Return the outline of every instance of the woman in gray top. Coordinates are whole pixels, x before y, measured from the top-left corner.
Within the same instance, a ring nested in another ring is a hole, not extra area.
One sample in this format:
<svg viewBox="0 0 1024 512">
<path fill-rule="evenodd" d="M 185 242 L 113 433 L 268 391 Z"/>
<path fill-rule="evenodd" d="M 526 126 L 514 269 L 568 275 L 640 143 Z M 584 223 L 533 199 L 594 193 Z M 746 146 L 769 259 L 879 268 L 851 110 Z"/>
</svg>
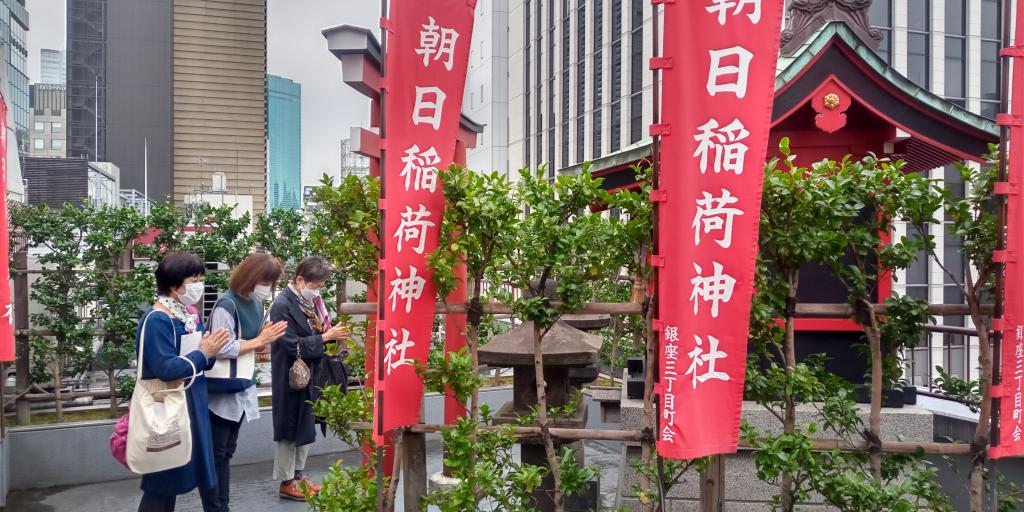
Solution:
<svg viewBox="0 0 1024 512">
<path fill-rule="evenodd" d="M 217 356 L 219 365 L 207 372 L 209 411 L 213 442 L 214 460 L 218 479 L 217 486 L 201 493 L 204 512 L 229 512 L 230 462 L 236 447 L 240 427 L 243 420 L 252 421 L 259 417 L 259 408 L 253 372 L 251 353 L 262 350 L 282 336 L 287 326 L 287 322 L 264 323 L 264 301 L 270 298 L 272 286 L 280 277 L 282 270 L 279 261 L 269 254 L 259 253 L 247 258 L 233 270 L 229 283 L 229 290 L 215 303 L 209 323 L 210 329 L 223 329 L 230 333 L 229 341 Z M 241 363 L 247 359 L 248 365 Z"/>
</svg>

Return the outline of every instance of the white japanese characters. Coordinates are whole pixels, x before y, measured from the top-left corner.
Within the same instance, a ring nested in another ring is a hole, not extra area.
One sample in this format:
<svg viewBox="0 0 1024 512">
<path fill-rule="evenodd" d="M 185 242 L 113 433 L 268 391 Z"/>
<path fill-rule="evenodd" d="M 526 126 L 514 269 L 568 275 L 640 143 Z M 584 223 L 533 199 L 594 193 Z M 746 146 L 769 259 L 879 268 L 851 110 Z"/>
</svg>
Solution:
<svg viewBox="0 0 1024 512">
<path fill-rule="evenodd" d="M 454 29 L 439 27 L 433 17 L 428 17 L 428 23 L 421 25 L 423 29 L 420 33 L 420 40 L 419 47 L 415 52 L 423 57 L 423 66 L 429 67 L 432 55 L 435 62 L 443 59 L 443 64 L 448 71 L 452 70 L 454 62 L 454 54 L 457 42 L 460 36 Z"/>
<path fill-rule="evenodd" d="M 676 366 L 678 361 L 678 326 L 665 326 L 664 331 L 664 363 L 661 394 L 662 398 L 662 418 L 665 425 L 660 432 L 661 442 L 674 442 L 676 434 L 675 425 L 675 404 L 676 396 L 672 386 L 678 377 Z"/>
<path fill-rule="evenodd" d="M 435 86 L 421 87 L 415 87 L 416 97 L 412 115 L 413 125 L 428 124 L 435 130 L 439 130 L 442 119 L 444 103 L 447 97 L 446 93 L 440 88 Z"/>
<path fill-rule="evenodd" d="M 695 316 L 699 313 L 701 302 L 711 302 L 710 312 L 713 319 L 718 317 L 720 303 L 728 303 L 732 298 L 736 281 L 733 277 L 723 273 L 724 266 L 717 262 L 713 262 L 713 274 L 709 276 L 704 276 L 702 267 L 694 262 L 693 267 L 698 275 L 691 279 L 692 291 L 689 300 L 693 302 L 693 311 Z"/>
<path fill-rule="evenodd" d="M 419 146 L 415 144 L 404 152 L 402 159 L 404 166 L 399 176 L 405 178 L 404 186 L 406 191 L 415 190 L 415 191 L 426 190 L 432 193 L 436 191 L 438 170 L 437 165 L 441 164 L 441 159 L 434 147 L 421 152 Z"/>
<path fill-rule="evenodd" d="M 390 329 L 390 334 L 389 341 L 384 345 L 387 351 L 384 359 L 385 371 L 389 376 L 394 369 L 404 364 L 410 364 L 414 361 L 406 357 L 406 353 L 407 349 L 414 347 L 415 343 L 409 339 L 409 330 L 401 328 L 401 340 L 395 329 Z"/>
<path fill-rule="evenodd" d="M 390 281 L 392 290 L 388 298 L 392 303 L 391 310 L 393 312 L 397 310 L 397 304 L 399 300 L 405 301 L 405 312 L 410 314 L 412 306 L 412 302 L 419 299 L 423 293 L 426 284 L 426 280 L 417 274 L 417 267 L 409 266 L 409 274 L 406 278 L 402 276 L 402 270 L 397 267 L 394 269 L 397 276 L 394 280 Z"/>
<path fill-rule="evenodd" d="M 700 166 L 701 174 L 706 174 L 708 169 L 709 161 L 713 164 L 712 170 L 717 174 L 723 172 L 732 172 L 738 176 L 742 174 L 745 166 L 745 158 L 749 148 L 743 141 L 747 139 L 750 134 L 739 119 L 735 119 L 723 128 L 716 119 L 712 119 L 697 128 L 697 133 L 693 138 L 698 144 L 693 156 L 700 158 Z"/>
<path fill-rule="evenodd" d="M 412 250 L 418 254 L 423 254 L 426 237 L 428 228 L 435 226 L 437 224 L 428 220 L 432 215 L 423 204 L 419 204 L 419 210 L 414 210 L 408 206 L 405 207 L 405 211 L 401 214 L 401 222 L 393 237 L 397 239 L 397 249 L 400 253 L 403 249 L 403 242 L 413 242 Z"/>
<path fill-rule="evenodd" d="M 761 0 L 711 0 L 710 4 L 705 9 L 708 13 L 717 14 L 718 23 L 723 26 L 726 24 L 729 16 L 736 16 L 745 14 L 752 24 L 759 24 L 761 17 Z"/>
<path fill-rule="evenodd" d="M 738 198 L 732 196 L 729 190 L 722 188 L 721 195 L 717 197 L 706 191 L 702 192 L 703 198 L 697 199 L 697 210 L 691 227 L 694 229 L 694 245 L 701 246 L 701 234 L 708 234 L 718 231 L 722 231 L 722 238 L 714 241 L 723 248 L 730 248 L 732 243 L 733 218 L 744 214 L 742 210 L 729 206 L 739 202 Z"/>
<path fill-rule="evenodd" d="M 1013 405 L 1011 413 L 1013 428 L 1010 432 L 1010 438 L 1015 443 L 1021 442 L 1024 437 L 1024 326 L 1018 325 L 1016 329 L 1016 334 L 1014 356 L 1015 363 L 1012 373 L 1008 369 L 1004 370 L 1004 386 L 1008 388 L 1009 392 L 1013 393 L 1012 400 Z"/>
<path fill-rule="evenodd" d="M 716 361 L 727 357 L 726 353 L 718 350 L 719 340 L 713 336 L 708 335 L 709 349 L 706 353 L 703 350 L 703 342 L 701 338 L 695 335 L 695 346 L 693 350 L 688 353 L 691 363 L 688 370 L 684 375 L 692 375 L 692 385 L 695 390 L 699 384 L 713 379 L 715 380 L 730 381 L 728 373 L 716 371 Z M 700 369 L 704 367 L 706 362 L 708 364 L 705 372 L 701 374 Z"/>
<path fill-rule="evenodd" d="M 707 85 L 707 90 L 711 97 L 721 93 L 734 93 L 740 100 L 746 96 L 749 71 L 750 64 L 753 58 L 753 53 L 740 46 L 718 50 L 708 50 L 711 61 L 711 70 L 708 76 Z"/>
</svg>

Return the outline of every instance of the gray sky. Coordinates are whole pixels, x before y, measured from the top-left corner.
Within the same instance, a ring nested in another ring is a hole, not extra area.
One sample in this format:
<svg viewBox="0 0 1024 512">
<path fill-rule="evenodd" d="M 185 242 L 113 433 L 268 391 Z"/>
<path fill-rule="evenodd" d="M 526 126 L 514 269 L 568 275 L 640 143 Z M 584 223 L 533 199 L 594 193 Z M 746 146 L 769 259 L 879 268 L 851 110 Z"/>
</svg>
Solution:
<svg viewBox="0 0 1024 512">
<path fill-rule="evenodd" d="M 340 139 L 348 137 L 349 127 L 369 123 L 369 100 L 341 83 L 340 63 L 327 50 L 320 29 L 343 24 L 363 26 L 378 32 L 379 2 L 367 0 L 268 0 L 268 72 L 299 82 L 302 86 L 303 181 L 307 184 L 316 182 L 325 170 L 337 176 L 340 166 Z M 64 49 L 65 7 L 64 0 L 27 0 L 31 28 L 28 33 L 30 81 L 38 81 L 40 74 L 39 50 L 43 48 Z"/>
</svg>

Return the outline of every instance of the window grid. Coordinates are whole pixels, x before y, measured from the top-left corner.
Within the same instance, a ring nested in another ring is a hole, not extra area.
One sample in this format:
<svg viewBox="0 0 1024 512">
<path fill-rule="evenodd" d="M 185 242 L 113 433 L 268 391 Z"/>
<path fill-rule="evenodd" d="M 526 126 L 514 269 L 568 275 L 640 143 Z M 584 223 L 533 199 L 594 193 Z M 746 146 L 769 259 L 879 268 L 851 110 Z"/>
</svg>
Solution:
<svg viewBox="0 0 1024 512">
<path fill-rule="evenodd" d="M 622 0 L 612 0 L 611 25 L 612 36 L 611 53 L 611 92 L 610 151 L 615 152 L 619 150 L 621 145 L 622 69 L 622 38 L 623 34 L 622 17 Z"/>
<path fill-rule="evenodd" d="M 908 0 L 907 59 L 907 78 L 924 88 L 930 88 L 929 74 L 930 68 L 930 0 Z"/>
<path fill-rule="evenodd" d="M 561 109 L 561 156 L 560 164 L 561 168 L 569 167 L 569 133 L 570 111 L 569 80 L 571 63 L 570 39 L 570 24 L 571 20 L 570 5 L 570 0 L 562 0 L 562 58 L 561 91 L 562 104 Z"/>
<path fill-rule="evenodd" d="M 981 5 L 982 9 L 981 52 L 981 105 L 980 114 L 993 120 L 1000 110 L 1001 79 L 1002 68 L 999 55 L 1002 44 L 1002 0 L 982 0 Z"/>
<path fill-rule="evenodd" d="M 630 110 L 631 114 L 630 125 L 630 144 L 635 144 L 643 138 L 643 78 L 644 74 L 643 55 L 644 32 L 643 27 L 644 23 L 643 16 L 644 0 L 631 0 L 631 61 Z"/>
<path fill-rule="evenodd" d="M 882 35 L 882 39 L 877 47 L 876 52 L 884 61 L 891 64 L 892 44 L 892 23 L 893 13 L 892 0 L 874 0 L 869 10 L 869 14 L 871 25 L 880 31 Z"/>
<path fill-rule="evenodd" d="M 586 0 L 578 0 L 577 9 L 577 16 L 576 81 L 577 87 L 576 102 L 576 163 L 582 163 L 585 159 L 585 139 L 586 87 L 586 32 L 587 34 Z"/>
<path fill-rule="evenodd" d="M 594 0 L 593 25 L 594 42 L 593 73 L 592 122 L 592 158 L 596 159 L 602 156 L 602 113 L 603 91 L 603 29 L 604 25 L 603 12 L 603 0 Z"/>
<path fill-rule="evenodd" d="M 945 49 L 945 63 L 944 92 L 947 99 L 962 108 L 966 107 L 966 0 L 946 0 L 945 9 L 946 26 Z"/>
</svg>

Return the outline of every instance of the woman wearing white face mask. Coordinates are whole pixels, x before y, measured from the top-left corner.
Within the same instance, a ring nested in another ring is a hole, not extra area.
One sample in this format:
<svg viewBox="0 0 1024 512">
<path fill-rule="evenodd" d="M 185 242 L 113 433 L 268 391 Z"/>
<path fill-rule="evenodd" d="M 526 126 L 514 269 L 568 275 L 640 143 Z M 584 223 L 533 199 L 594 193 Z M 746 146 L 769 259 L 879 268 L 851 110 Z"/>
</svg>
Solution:
<svg viewBox="0 0 1024 512">
<path fill-rule="evenodd" d="M 259 418 L 259 407 L 254 379 L 254 352 L 262 350 L 285 334 L 286 322 L 264 323 L 264 301 L 270 298 L 272 286 L 280 277 L 282 270 L 279 261 L 269 254 L 259 253 L 246 258 L 233 270 L 229 282 L 229 290 L 215 303 L 209 322 L 210 329 L 225 329 L 229 334 L 229 341 L 217 355 L 218 363 L 207 375 L 209 398 L 209 415 L 212 432 L 214 458 L 218 479 L 217 487 L 200 491 L 204 512 L 227 512 L 229 508 L 230 480 L 230 461 L 235 451 L 241 423 Z"/>
<path fill-rule="evenodd" d="M 275 300 L 270 311 L 270 321 L 287 321 L 286 333 L 279 342 L 272 346 L 273 406 L 274 440 L 277 444 L 273 478 L 280 481 L 279 496 L 285 500 L 305 501 L 303 488 L 315 495 L 321 488 L 303 474 L 310 444 L 315 441 L 315 420 L 310 402 L 312 391 L 308 385 L 294 390 L 289 383 L 289 371 L 299 358 L 314 372 L 325 356 L 325 342 L 348 339 L 348 330 L 340 325 L 331 328 L 331 319 L 320 296 L 320 291 L 333 272 L 330 266 L 320 257 L 308 257 L 298 263 L 293 281 Z"/>
<path fill-rule="evenodd" d="M 202 338 L 203 324 L 194 307 L 203 297 L 205 264 L 194 254 L 178 252 L 166 255 L 159 264 L 155 272 L 158 297 L 151 310 L 147 311 L 140 322 L 137 339 L 137 350 L 143 354 L 139 363 L 143 379 L 157 379 L 170 382 L 194 379 L 186 393 L 192 440 L 192 459 L 181 467 L 143 475 L 141 483 L 143 495 L 138 508 L 139 512 L 173 512 L 177 496 L 199 487 L 201 492 L 216 485 L 210 423 L 207 413 L 207 395 L 206 380 L 201 372 L 211 369 L 214 365 L 217 355 L 227 342 L 227 332 L 218 329 Z M 182 349 L 182 345 L 201 337 L 198 347 L 190 351 Z"/>
</svg>

